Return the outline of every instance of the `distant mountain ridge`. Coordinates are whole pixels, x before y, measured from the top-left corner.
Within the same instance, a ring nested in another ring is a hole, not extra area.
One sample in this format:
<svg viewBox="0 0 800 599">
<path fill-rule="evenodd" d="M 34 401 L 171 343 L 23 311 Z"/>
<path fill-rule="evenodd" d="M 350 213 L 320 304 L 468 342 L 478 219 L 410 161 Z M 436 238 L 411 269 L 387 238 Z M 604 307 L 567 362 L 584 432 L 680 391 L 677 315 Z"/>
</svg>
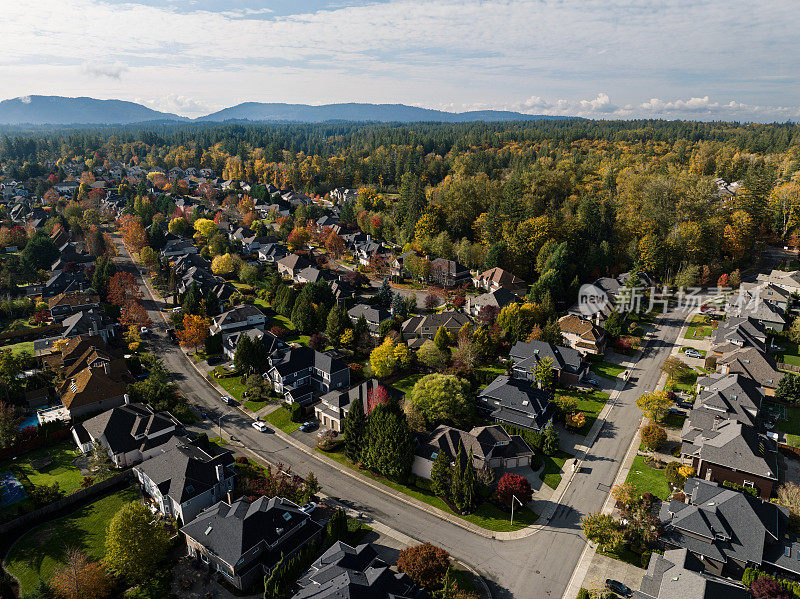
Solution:
<svg viewBox="0 0 800 599">
<path fill-rule="evenodd" d="M 137 103 L 119 100 L 99 100 L 93 98 L 32 95 L 0 101 L 0 125 L 66 125 L 131 124 L 155 121 L 190 122 L 292 122 L 315 123 L 331 121 L 408 122 L 427 121 L 449 123 L 484 121 L 498 121 L 556 119 L 570 118 L 541 115 L 532 115 L 509 111 L 482 110 L 454 113 L 399 104 L 344 103 L 314 106 L 301 104 L 247 102 L 193 119 L 170 113 L 157 111 Z"/>
</svg>

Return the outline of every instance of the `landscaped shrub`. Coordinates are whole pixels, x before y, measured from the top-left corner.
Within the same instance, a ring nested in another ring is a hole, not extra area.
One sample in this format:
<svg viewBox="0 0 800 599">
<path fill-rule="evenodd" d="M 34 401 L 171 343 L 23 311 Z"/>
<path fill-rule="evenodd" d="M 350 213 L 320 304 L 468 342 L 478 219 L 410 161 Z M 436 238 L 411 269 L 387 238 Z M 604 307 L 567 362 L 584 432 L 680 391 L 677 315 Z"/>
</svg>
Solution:
<svg viewBox="0 0 800 599">
<path fill-rule="evenodd" d="M 654 424 L 651 424 L 646 426 L 642 429 L 641 436 L 642 441 L 646 448 L 652 451 L 656 451 L 666 442 L 667 438 L 666 430 L 662 427 Z"/>
<path fill-rule="evenodd" d="M 590 594 L 588 590 L 588 589 L 581 587 L 576 597 L 576 599 L 590 599 Z"/>
<path fill-rule="evenodd" d="M 291 419 L 293 423 L 302 422 L 303 420 L 302 408 L 299 403 L 291 403 Z"/>
</svg>

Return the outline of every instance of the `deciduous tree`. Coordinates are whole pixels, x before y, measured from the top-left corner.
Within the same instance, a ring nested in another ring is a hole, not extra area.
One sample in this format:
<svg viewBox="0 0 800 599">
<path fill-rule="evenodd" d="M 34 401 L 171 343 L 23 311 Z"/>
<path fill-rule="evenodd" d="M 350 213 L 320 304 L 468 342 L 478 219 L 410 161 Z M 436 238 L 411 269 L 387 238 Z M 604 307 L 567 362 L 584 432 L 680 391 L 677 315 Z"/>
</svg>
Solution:
<svg viewBox="0 0 800 599">
<path fill-rule="evenodd" d="M 106 537 L 106 550 L 105 563 L 112 572 L 125 578 L 129 583 L 136 584 L 146 582 L 166 557 L 171 545 L 169 533 L 163 523 L 156 519 L 147 507 L 138 501 L 124 505 L 111 520 Z"/>
<path fill-rule="evenodd" d="M 430 428 L 442 423 L 450 423 L 456 426 L 467 426 L 472 416 L 472 401 L 469 390 L 469 383 L 453 375 L 434 373 L 420 378 L 415 384 L 410 394 L 409 399 Z"/>
<path fill-rule="evenodd" d="M 450 566 L 449 554 L 445 550 L 426 542 L 422 544 L 402 549 L 398 557 L 397 564 L 398 571 L 407 574 L 414 582 L 423 587 L 434 588 L 441 584 Z"/>
<path fill-rule="evenodd" d="M 90 597 L 98 599 L 102 599 L 110 595 L 112 588 L 111 580 L 103 567 L 100 563 L 90 559 L 86 553 L 76 548 L 68 550 L 62 562 L 62 566 L 56 569 L 50 581 L 51 587 L 57 594 L 66 599 L 84 599 Z"/>
</svg>

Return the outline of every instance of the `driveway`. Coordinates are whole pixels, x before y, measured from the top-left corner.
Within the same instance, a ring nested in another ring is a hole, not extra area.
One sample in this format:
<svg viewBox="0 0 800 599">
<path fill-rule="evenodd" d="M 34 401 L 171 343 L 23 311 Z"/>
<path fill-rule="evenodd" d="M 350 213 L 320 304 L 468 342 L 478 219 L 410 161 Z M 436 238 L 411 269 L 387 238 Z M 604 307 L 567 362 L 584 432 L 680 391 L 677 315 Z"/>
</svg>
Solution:
<svg viewBox="0 0 800 599">
<path fill-rule="evenodd" d="M 429 541 L 444 548 L 455 557 L 473 566 L 490 584 L 495 598 L 540 599 L 562 597 L 586 544 L 579 525 L 581 515 L 601 509 L 642 416 L 634 402 L 639 395 L 654 388 L 660 375 L 659 366 L 674 344 L 683 317 L 669 313 L 660 317 L 654 339 L 637 364 L 630 383 L 620 394 L 589 454 L 578 472 L 568 474 L 574 478 L 561 498 L 561 506 L 547 527 L 527 538 L 509 541 L 492 540 L 472 533 L 342 474 L 340 469 L 319 461 L 291 445 L 276 435 L 259 433 L 251 425 L 251 418 L 236 410 L 223 421 L 223 429 L 238 440 L 232 447 L 272 463 L 283 462 L 303 477 L 313 470 L 327 495 L 347 498 L 377 521 L 388 523 L 413 539 Z M 175 374 L 175 379 L 189 402 L 203 409 L 210 407 L 222 410 L 219 395 L 188 361 L 183 352 L 165 337 L 166 326 L 157 310 L 158 306 L 145 290 L 145 305 L 153 320 L 153 350 Z M 120 267 L 139 275 L 116 234 L 120 251 L 117 260 Z"/>
</svg>

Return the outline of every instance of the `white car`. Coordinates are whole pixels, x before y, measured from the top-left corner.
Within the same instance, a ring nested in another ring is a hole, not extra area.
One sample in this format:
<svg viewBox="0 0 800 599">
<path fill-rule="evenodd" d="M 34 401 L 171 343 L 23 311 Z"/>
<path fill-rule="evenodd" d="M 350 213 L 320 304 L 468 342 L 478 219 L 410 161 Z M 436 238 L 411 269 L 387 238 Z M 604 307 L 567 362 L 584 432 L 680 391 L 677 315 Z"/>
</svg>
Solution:
<svg viewBox="0 0 800 599">
<path fill-rule="evenodd" d="M 269 430 L 267 426 L 264 422 L 258 421 L 254 421 L 252 424 L 253 428 L 261 432 L 266 432 Z"/>
<path fill-rule="evenodd" d="M 222 397 L 221 395 L 221 399 L 225 404 L 229 405 L 233 405 L 234 404 L 234 400 L 231 396 L 227 395 L 223 395 Z"/>
<path fill-rule="evenodd" d="M 140 328 L 140 333 L 141 335 L 145 335 L 149 334 L 149 330 L 148 327 L 144 326 L 143 326 L 141 327 Z"/>
<path fill-rule="evenodd" d="M 182 307 L 180 306 L 173 308 L 170 311 L 170 312 L 175 313 L 181 312 L 182 311 Z"/>
</svg>

